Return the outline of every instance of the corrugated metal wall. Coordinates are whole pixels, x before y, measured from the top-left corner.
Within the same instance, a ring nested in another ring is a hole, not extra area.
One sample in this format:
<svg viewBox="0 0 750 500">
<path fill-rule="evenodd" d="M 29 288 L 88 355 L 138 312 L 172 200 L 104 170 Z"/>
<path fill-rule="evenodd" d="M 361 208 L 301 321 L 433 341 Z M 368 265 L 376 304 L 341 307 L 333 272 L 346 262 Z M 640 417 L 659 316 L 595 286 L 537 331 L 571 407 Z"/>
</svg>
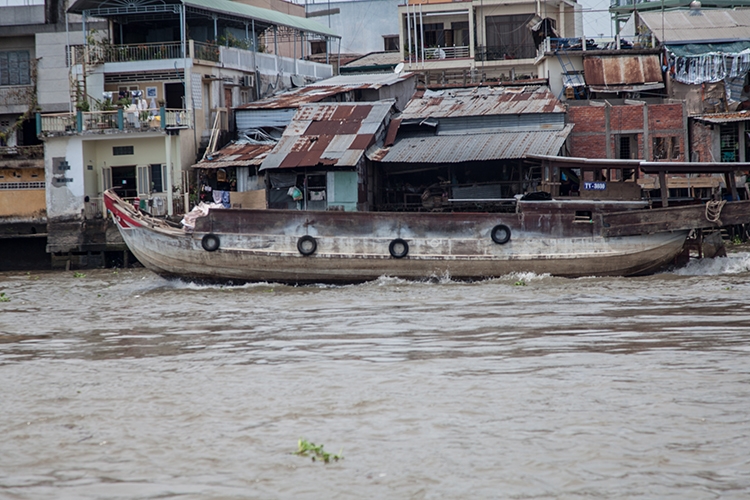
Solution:
<svg viewBox="0 0 750 500">
<path fill-rule="evenodd" d="M 534 114 L 477 116 L 448 118 L 440 118 L 437 135 L 464 135 L 472 133 L 491 133 L 501 131 L 525 131 L 562 129 L 565 124 L 564 113 L 536 113 Z"/>
<path fill-rule="evenodd" d="M 237 129 L 241 131 L 249 129 L 265 127 L 286 127 L 291 121 L 297 109 L 277 109 L 245 110 L 239 109 L 235 111 Z"/>
</svg>

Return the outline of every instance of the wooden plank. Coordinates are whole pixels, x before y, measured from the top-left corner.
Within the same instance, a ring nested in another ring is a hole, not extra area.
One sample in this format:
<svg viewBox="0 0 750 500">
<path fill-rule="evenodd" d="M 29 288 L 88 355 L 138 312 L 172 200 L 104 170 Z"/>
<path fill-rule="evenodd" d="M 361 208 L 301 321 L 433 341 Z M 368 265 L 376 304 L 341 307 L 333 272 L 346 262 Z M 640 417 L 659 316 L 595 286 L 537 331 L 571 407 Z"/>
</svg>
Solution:
<svg viewBox="0 0 750 500">
<path fill-rule="evenodd" d="M 703 228 L 715 228 L 729 225 L 746 224 L 750 223 L 750 201 L 743 201 L 739 202 L 728 203 L 722 208 L 718 222 L 711 222 L 706 217 L 706 206 L 702 204 L 696 205 L 664 208 L 648 210 L 611 213 L 602 215 L 602 236 L 609 237 L 624 236 Z"/>
</svg>

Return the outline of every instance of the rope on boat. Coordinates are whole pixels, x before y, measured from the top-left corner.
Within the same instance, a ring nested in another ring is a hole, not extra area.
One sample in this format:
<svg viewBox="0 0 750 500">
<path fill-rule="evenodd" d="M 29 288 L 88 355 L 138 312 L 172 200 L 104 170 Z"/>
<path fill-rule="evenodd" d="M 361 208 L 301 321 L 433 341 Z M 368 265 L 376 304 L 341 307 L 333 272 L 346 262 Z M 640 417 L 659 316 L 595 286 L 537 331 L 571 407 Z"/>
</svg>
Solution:
<svg viewBox="0 0 750 500">
<path fill-rule="evenodd" d="M 705 215 L 707 220 L 712 223 L 716 223 L 721 227 L 721 222 L 720 218 L 721 212 L 725 204 L 726 204 L 726 200 L 718 200 L 720 201 L 711 200 L 706 203 Z"/>
</svg>

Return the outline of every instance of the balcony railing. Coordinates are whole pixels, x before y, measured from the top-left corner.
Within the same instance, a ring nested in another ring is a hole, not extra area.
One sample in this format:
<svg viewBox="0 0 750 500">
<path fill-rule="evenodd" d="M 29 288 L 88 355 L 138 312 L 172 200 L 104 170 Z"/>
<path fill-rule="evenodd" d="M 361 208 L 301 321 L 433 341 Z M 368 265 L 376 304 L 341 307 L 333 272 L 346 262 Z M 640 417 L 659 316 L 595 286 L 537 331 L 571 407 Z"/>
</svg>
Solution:
<svg viewBox="0 0 750 500">
<path fill-rule="evenodd" d="M 192 110 L 184 109 L 169 109 L 161 108 L 155 113 L 149 110 L 132 112 L 122 109 L 111 111 L 102 111 L 69 113 L 42 115 L 37 113 L 37 135 L 70 134 L 88 132 L 101 132 L 114 130 L 127 131 L 139 131 L 160 130 L 170 128 L 192 128 L 193 119 Z"/>
<path fill-rule="evenodd" d="M 536 57 L 536 47 L 532 44 L 507 44 L 509 45 L 497 46 L 479 47 L 475 54 L 475 61 L 481 61 L 513 60 L 516 59 L 532 59 Z"/>
<path fill-rule="evenodd" d="M 195 59 L 199 59 L 207 61 L 218 62 L 220 61 L 220 49 L 218 45 L 214 44 L 198 42 L 193 41 L 190 45 L 192 46 L 191 56 Z"/>
<path fill-rule="evenodd" d="M 445 47 L 425 48 L 425 59 L 429 60 L 432 59 L 455 59 L 468 58 L 470 53 L 469 46 L 455 46 L 451 47 Z"/>
</svg>

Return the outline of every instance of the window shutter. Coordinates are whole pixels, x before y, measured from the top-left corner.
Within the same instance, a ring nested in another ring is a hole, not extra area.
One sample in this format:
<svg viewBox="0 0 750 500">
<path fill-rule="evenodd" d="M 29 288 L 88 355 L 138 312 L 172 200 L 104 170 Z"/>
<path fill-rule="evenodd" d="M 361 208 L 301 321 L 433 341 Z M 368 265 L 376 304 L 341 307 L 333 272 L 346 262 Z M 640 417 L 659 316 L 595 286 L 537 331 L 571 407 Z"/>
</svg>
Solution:
<svg viewBox="0 0 750 500">
<path fill-rule="evenodd" d="M 138 165 L 137 168 L 137 189 L 139 197 L 149 197 L 151 190 L 150 165 Z"/>
<path fill-rule="evenodd" d="M 101 191 L 102 193 L 108 189 L 112 188 L 112 176 L 110 167 L 102 167 L 102 174 L 100 178 L 101 182 Z"/>
</svg>

